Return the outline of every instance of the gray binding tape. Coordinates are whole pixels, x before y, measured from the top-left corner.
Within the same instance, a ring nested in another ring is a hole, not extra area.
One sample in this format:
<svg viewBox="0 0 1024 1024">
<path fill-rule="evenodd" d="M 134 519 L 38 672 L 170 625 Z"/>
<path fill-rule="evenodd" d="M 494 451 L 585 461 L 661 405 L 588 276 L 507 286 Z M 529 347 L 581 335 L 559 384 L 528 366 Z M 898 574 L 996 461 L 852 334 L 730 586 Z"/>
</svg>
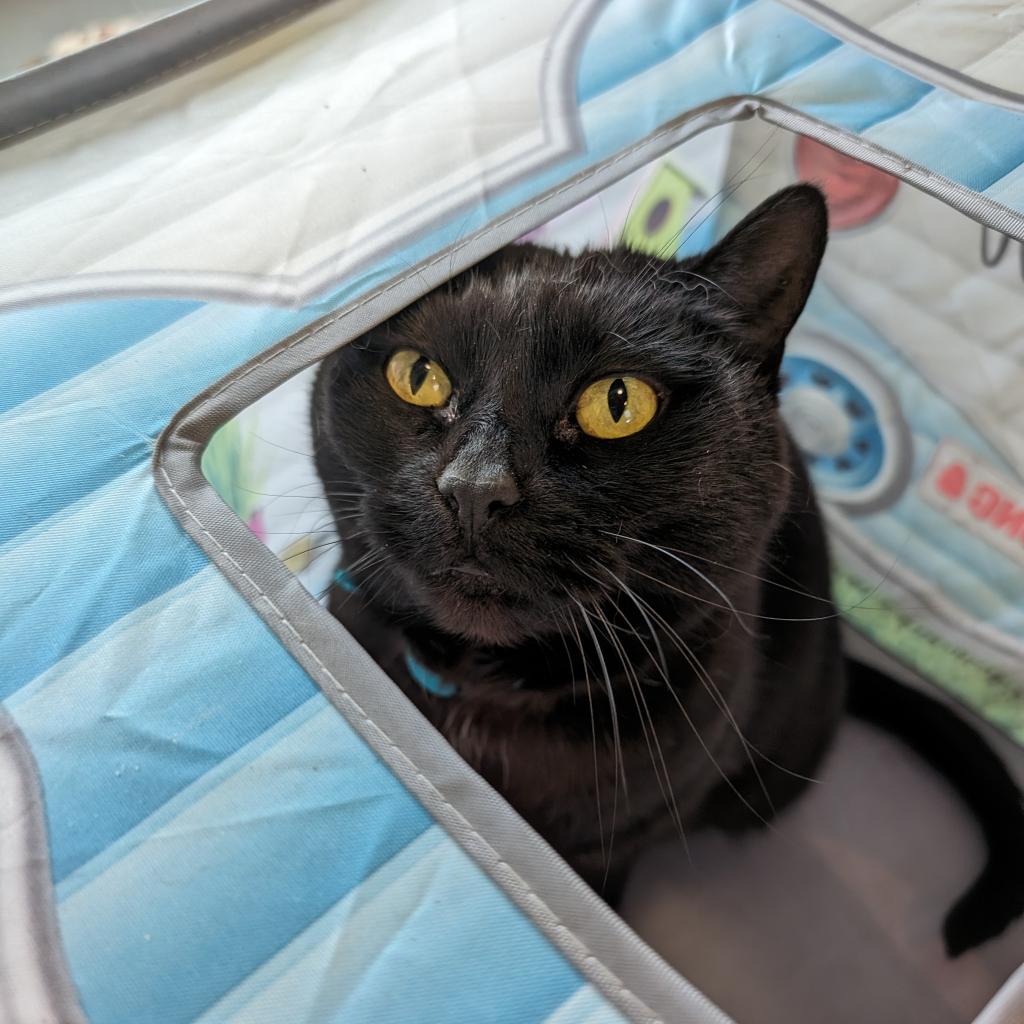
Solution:
<svg viewBox="0 0 1024 1024">
<path fill-rule="evenodd" d="M 456 273 L 709 127 L 757 116 L 786 129 L 800 131 L 895 174 L 997 230 L 1024 236 L 1021 216 L 876 147 L 777 104 L 754 97 L 732 97 L 692 111 L 498 221 L 456 243 L 373 292 L 276 345 L 200 394 L 177 414 L 160 437 L 154 455 L 155 483 L 173 513 L 287 647 L 338 709 L 436 819 L 491 876 L 595 987 L 631 1020 L 677 1024 L 721 1024 L 729 1018 L 653 952 L 454 751 L 288 569 L 260 543 L 206 482 L 200 469 L 201 452 L 217 428 L 291 376 L 361 334 Z"/>
<path fill-rule="evenodd" d="M 724 1024 L 729 1018 L 652 951 L 454 751 L 344 630 L 224 504 L 200 473 L 201 452 L 217 427 L 296 372 L 354 338 L 451 276 L 705 128 L 752 115 L 748 101 L 699 111 L 415 267 L 369 296 L 315 323 L 239 369 L 187 405 L 160 436 L 154 459 L 156 483 L 172 511 L 310 674 L 330 700 L 447 831 L 477 861 L 593 985 L 630 1020 L 671 1024 Z"/>
<path fill-rule="evenodd" d="M 888 40 L 834 10 L 828 5 L 817 0 L 782 0 L 786 5 L 838 37 L 865 50 L 874 56 L 923 80 L 946 88 L 970 99 L 1001 106 L 1024 113 L 1024 93 L 1000 88 L 941 64 Z M 981 8 L 977 16 L 981 20 L 992 16 L 985 8 Z"/>
<path fill-rule="evenodd" d="M 1024 1019 L 1024 965 L 1022 965 L 1006 982 L 972 1024 L 1020 1024 Z"/>
<path fill-rule="evenodd" d="M 0 817 L 0 859 L 4 877 L 0 892 L 0 977 L 8 980 L 0 988 L 0 1020 L 6 1024 L 39 1024 L 46 1021 L 62 1024 L 87 1024 L 68 968 L 61 939 L 51 867 L 42 787 L 36 763 L 22 734 L 4 708 L 0 704 L 0 784 L 3 794 L 3 808 Z"/>
</svg>

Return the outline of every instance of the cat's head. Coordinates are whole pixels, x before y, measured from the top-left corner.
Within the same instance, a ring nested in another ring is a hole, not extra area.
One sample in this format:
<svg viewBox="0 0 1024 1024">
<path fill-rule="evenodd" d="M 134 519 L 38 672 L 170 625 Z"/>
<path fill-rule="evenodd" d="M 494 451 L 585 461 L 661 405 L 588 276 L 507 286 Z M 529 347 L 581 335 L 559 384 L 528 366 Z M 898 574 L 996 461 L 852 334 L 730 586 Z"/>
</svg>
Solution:
<svg viewBox="0 0 1024 1024">
<path fill-rule="evenodd" d="M 591 608 L 625 586 L 655 603 L 689 592 L 695 616 L 715 604 L 715 591 L 661 549 L 671 549 L 721 586 L 731 572 L 755 570 L 789 493 L 788 448 L 776 407 L 777 374 L 786 337 L 805 303 L 824 250 L 827 231 L 825 204 L 817 189 L 797 185 L 770 198 L 705 255 L 680 263 L 617 249 L 571 256 L 528 246 L 512 246 L 436 290 L 325 360 L 316 384 L 313 415 L 316 458 L 344 543 L 362 559 L 353 572 L 369 596 L 446 632 L 485 644 L 509 644 L 565 627 L 578 602 Z"/>
</svg>

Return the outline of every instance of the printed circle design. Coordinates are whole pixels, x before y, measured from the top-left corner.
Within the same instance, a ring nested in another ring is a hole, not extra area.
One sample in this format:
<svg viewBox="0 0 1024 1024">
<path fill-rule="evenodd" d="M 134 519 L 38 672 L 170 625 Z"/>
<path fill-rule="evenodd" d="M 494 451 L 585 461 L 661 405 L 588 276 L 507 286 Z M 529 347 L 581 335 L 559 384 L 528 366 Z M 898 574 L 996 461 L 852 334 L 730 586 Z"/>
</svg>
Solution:
<svg viewBox="0 0 1024 1024">
<path fill-rule="evenodd" d="M 878 511 L 897 501 L 909 481 L 911 448 L 909 431 L 891 391 L 868 364 L 842 346 L 832 343 L 817 345 L 812 343 L 785 357 L 780 372 L 780 408 L 791 435 L 802 453 L 822 499 L 860 514 Z"/>
<path fill-rule="evenodd" d="M 884 461 L 885 444 L 871 400 L 850 380 L 826 364 L 806 357 L 794 356 L 783 360 L 782 402 L 788 425 L 816 478 L 823 486 L 848 491 L 863 488 L 877 477 Z"/>
<path fill-rule="evenodd" d="M 899 179 L 868 164 L 840 153 L 806 136 L 799 136 L 796 142 L 795 155 L 796 172 L 800 178 L 820 185 L 828 201 L 830 228 L 840 230 L 863 226 L 879 216 L 893 200 L 899 187 Z"/>
</svg>

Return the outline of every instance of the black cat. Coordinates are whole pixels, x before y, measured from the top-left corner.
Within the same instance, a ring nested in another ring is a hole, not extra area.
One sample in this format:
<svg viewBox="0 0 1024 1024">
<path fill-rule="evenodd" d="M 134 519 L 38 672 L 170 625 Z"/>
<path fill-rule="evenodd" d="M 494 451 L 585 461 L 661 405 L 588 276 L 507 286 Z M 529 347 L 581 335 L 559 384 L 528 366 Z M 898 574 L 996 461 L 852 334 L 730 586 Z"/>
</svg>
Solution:
<svg viewBox="0 0 1024 1024">
<path fill-rule="evenodd" d="M 843 713 L 849 669 L 842 656 L 822 525 L 807 472 L 779 416 L 776 390 L 784 343 L 810 292 L 827 241 L 827 209 L 818 190 L 800 185 L 774 195 L 704 256 L 678 263 L 620 249 L 571 256 L 530 246 L 510 246 L 327 358 L 317 378 L 312 411 L 316 460 L 343 542 L 344 564 L 331 609 L 453 745 L 599 891 L 614 900 L 634 857 L 655 840 L 702 825 L 736 829 L 764 823 L 796 796 L 815 772 Z M 946 944 L 953 954 L 1000 932 L 1024 907 L 1024 820 L 1019 793 L 998 759 L 976 734 L 943 707 L 857 666 L 859 711 L 884 723 L 896 716 L 919 750 L 945 771 L 976 810 L 989 838 L 989 863 L 946 920 Z"/>
</svg>

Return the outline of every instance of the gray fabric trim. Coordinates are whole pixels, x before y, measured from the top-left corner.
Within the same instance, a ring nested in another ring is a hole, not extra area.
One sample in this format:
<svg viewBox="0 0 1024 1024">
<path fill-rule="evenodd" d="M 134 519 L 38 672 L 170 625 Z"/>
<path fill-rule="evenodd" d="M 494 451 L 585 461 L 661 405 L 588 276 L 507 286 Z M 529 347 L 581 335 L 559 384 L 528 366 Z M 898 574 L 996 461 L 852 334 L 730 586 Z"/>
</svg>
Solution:
<svg viewBox="0 0 1024 1024">
<path fill-rule="evenodd" d="M 1020 1024 L 1024 1019 L 1024 964 L 1004 984 L 972 1024 Z"/>
<path fill-rule="evenodd" d="M 6 1024 L 39 1024 L 46 1021 L 62 1024 L 87 1024 L 69 971 L 60 934 L 52 876 L 42 788 L 34 758 L 19 728 L 0 704 L 0 784 L 4 790 L 5 816 L 0 822 L 0 860 L 4 874 L 0 895 L 0 976 L 8 981 L 0 987 L 0 1019 Z"/>
<path fill-rule="evenodd" d="M 205 481 L 200 466 L 202 450 L 216 429 L 258 398 L 466 267 L 706 128 L 757 115 L 784 128 L 800 131 L 897 175 L 997 230 L 1024 235 L 1024 218 L 865 142 L 776 104 L 751 96 L 718 101 L 681 117 L 645 139 L 415 267 L 368 296 L 320 320 L 249 362 L 198 396 L 178 413 L 161 435 L 154 454 L 155 482 L 171 511 L 267 623 L 345 717 L 432 814 L 604 996 L 632 1020 L 678 1024 L 719 1024 L 729 1019 L 656 955 L 595 895 L 501 797 L 476 775 L 290 572 L 251 533 Z"/>
<path fill-rule="evenodd" d="M 152 85 L 212 55 L 320 6 L 329 0 L 200 0 L 200 2 L 82 51 L 4 79 L 0 83 L 0 146 L 11 144 L 33 132 L 54 126 L 64 120 Z"/>
<path fill-rule="evenodd" d="M 828 125 L 783 104 L 753 96 L 756 113 L 766 121 L 791 131 L 806 135 L 824 143 L 840 152 L 870 164 L 937 198 L 975 221 L 1024 242 L 1024 213 L 1015 211 L 987 197 L 842 129 Z"/>
<path fill-rule="evenodd" d="M 940 64 L 887 40 L 817 0 L 781 0 L 786 5 L 841 39 L 865 50 L 872 55 L 921 79 L 946 88 L 967 98 L 1005 107 L 1018 112 L 1024 112 L 1024 93 L 1002 89 Z"/>
<path fill-rule="evenodd" d="M 277 635 L 349 723 L 456 842 L 481 866 L 575 967 L 628 1019 L 645 1024 L 728 1024 L 729 1018 L 655 954 L 477 774 L 470 769 L 342 627 L 316 602 L 289 571 L 254 538 L 209 487 L 172 480 L 195 460 L 187 445 L 168 444 L 156 472 L 159 485 L 174 513 L 184 517 L 190 532 Z"/>
</svg>

